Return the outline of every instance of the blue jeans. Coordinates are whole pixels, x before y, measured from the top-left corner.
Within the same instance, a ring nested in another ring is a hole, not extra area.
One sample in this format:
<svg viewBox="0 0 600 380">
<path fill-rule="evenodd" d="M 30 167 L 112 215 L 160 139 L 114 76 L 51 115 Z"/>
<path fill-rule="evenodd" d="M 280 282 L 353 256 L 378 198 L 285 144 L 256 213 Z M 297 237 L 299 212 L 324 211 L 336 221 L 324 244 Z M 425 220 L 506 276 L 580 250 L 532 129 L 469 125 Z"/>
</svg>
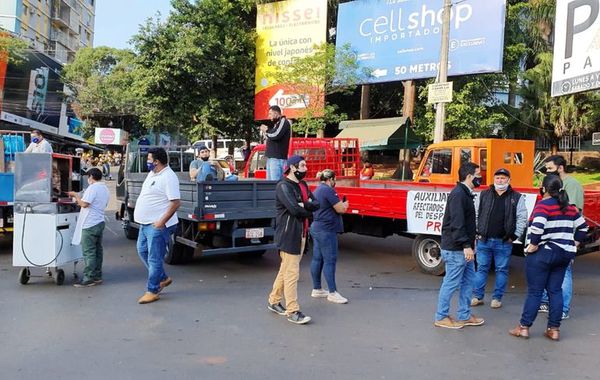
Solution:
<svg viewBox="0 0 600 380">
<path fill-rule="evenodd" d="M 485 241 L 481 240 L 477 241 L 476 253 L 477 269 L 474 285 L 473 296 L 481 300 L 484 298 L 485 289 L 491 264 L 493 258 L 495 265 L 495 271 L 496 275 L 494 292 L 492 298 L 497 300 L 501 300 L 504 294 L 508 280 L 510 259 L 512 252 L 512 243 L 498 239 L 493 238 Z"/>
<path fill-rule="evenodd" d="M 313 255 L 311 263 L 311 272 L 313 283 L 313 289 L 321 289 L 321 274 L 323 273 L 328 286 L 329 292 L 334 292 L 337 290 L 335 280 L 335 273 L 338 249 L 338 241 L 336 232 L 320 231 L 316 231 L 312 228 L 310 232 L 313 242 Z"/>
<path fill-rule="evenodd" d="M 564 279 L 562 285 L 563 301 L 563 305 L 562 312 L 568 315 L 570 312 L 570 308 L 572 297 L 573 288 L 572 275 L 572 269 L 573 261 L 571 261 L 566 270 Z M 546 290 L 544 290 L 542 298 L 542 303 L 548 304 L 548 295 Z"/>
<path fill-rule="evenodd" d="M 286 161 L 285 159 L 267 158 L 266 168 L 267 170 L 267 180 L 275 180 L 279 181 L 283 176 L 284 172 L 284 168 Z"/>
<path fill-rule="evenodd" d="M 148 271 L 147 291 L 155 294 L 159 292 L 160 282 L 166 280 L 167 276 L 164 270 L 163 263 L 169 241 L 177 226 L 166 227 L 162 229 L 157 229 L 151 224 L 147 225 L 140 225 L 140 229 L 137 242 L 137 249 L 139 257 L 146 267 Z"/>
<path fill-rule="evenodd" d="M 442 250 L 441 252 L 445 265 L 446 272 L 441 285 L 435 319 L 440 320 L 450 316 L 449 311 L 451 299 L 454 293 L 460 289 L 459 294 L 457 317 L 458 320 L 467 320 L 471 318 L 470 305 L 470 301 L 475 274 L 473 261 L 467 262 L 462 251 L 454 251 Z"/>
<path fill-rule="evenodd" d="M 544 289 L 547 289 L 549 298 L 549 304 L 548 327 L 560 327 L 560 323 L 562 315 L 563 299 L 561 288 L 565 274 L 566 269 L 574 255 L 567 253 L 561 249 L 551 244 L 541 245 L 536 253 L 530 254 L 526 257 L 526 273 L 528 289 L 527 296 L 520 322 L 522 326 L 531 326 L 537 316 Z"/>
</svg>

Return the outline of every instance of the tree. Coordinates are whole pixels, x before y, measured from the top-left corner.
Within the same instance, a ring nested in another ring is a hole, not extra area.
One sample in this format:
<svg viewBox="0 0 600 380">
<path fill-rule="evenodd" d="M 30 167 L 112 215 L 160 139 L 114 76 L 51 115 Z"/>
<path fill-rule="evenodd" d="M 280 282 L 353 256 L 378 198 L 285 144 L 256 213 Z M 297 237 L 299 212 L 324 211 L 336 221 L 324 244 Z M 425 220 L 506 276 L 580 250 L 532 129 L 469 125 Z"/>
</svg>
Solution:
<svg viewBox="0 0 600 380">
<path fill-rule="evenodd" d="M 73 107 L 79 117 L 86 121 L 84 132 L 86 136 L 92 135 L 95 127 L 106 127 L 110 125 L 124 129 L 138 135 L 143 134 L 135 128 L 138 124 L 136 101 L 136 96 L 133 90 L 135 77 L 134 53 L 128 50 L 123 50 L 106 47 L 99 47 L 95 48 L 83 48 L 78 51 L 74 61 L 64 67 L 62 75 L 64 81 L 72 93 L 71 97 L 74 102 Z"/>
<path fill-rule="evenodd" d="M 254 71 L 254 44 L 255 2 L 251 0 L 230 1 L 226 0 L 207 0 L 192 2 L 185 0 L 174 0 L 172 12 L 166 22 L 150 20 L 133 39 L 137 55 L 136 90 L 142 104 L 141 119 L 146 126 L 163 131 L 179 131 L 192 140 L 204 135 L 238 137 L 251 133 L 253 121 Z"/>
<path fill-rule="evenodd" d="M 28 44 L 22 40 L 0 30 L 0 62 L 5 62 L 14 64 L 18 64 L 22 59 L 22 55 L 24 51 L 28 48 Z"/>
<path fill-rule="evenodd" d="M 336 50 L 333 44 L 324 43 L 315 46 L 312 54 L 296 59 L 289 65 L 280 67 L 273 75 L 277 82 L 291 87 L 305 107 L 305 114 L 294 125 L 294 130 L 305 135 L 314 134 L 322 136 L 326 124 L 338 122 L 345 119 L 345 115 L 337 113 L 337 107 L 327 102 L 327 96 L 335 94 L 351 94 L 359 82 L 368 75 L 366 71 L 360 72 L 356 59 L 349 46 L 345 46 Z"/>
</svg>

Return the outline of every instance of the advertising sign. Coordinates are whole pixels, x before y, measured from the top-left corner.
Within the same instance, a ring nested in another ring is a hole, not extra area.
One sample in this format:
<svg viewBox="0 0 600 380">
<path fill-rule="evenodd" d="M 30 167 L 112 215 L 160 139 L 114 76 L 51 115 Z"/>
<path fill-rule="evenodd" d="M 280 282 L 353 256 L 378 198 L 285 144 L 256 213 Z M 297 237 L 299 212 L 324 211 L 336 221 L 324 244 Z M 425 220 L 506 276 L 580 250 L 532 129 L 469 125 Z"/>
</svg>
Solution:
<svg viewBox="0 0 600 380">
<path fill-rule="evenodd" d="M 127 138 L 127 132 L 120 129 L 110 128 L 95 128 L 95 138 L 94 142 L 97 144 L 110 145 L 125 145 Z"/>
<path fill-rule="evenodd" d="M 551 96 L 565 95 L 600 88 L 600 25 L 600 0 L 557 0 L 554 39 L 553 70 Z"/>
<path fill-rule="evenodd" d="M 407 217 L 407 232 L 415 234 L 441 235 L 442 223 L 449 192 L 413 191 L 408 192 L 406 209 Z M 526 205 L 528 212 L 528 217 L 531 215 L 537 199 L 538 194 L 522 193 L 526 198 Z M 476 193 L 474 201 L 476 210 L 478 209 L 480 193 Z"/>
<path fill-rule="evenodd" d="M 436 83 L 428 85 L 428 104 L 443 103 L 441 102 L 447 103 L 452 101 L 453 97 L 453 82 L 447 82 L 443 83 Z"/>
<path fill-rule="evenodd" d="M 443 0 L 359 0 L 339 5 L 336 46 L 342 46 L 348 43 L 355 52 L 360 67 L 371 71 L 371 76 L 365 83 L 375 83 L 436 77 L 438 71 L 441 42 Z M 452 5 L 449 51 L 449 76 L 481 73 L 502 72 L 504 27 L 506 0 L 479 0 L 477 1 L 459 1 Z"/>
<path fill-rule="evenodd" d="M 312 54 L 314 45 L 318 45 L 326 41 L 327 11 L 327 0 L 290 0 L 257 5 L 257 26 L 255 92 L 255 120 L 264 120 L 268 118 L 268 108 L 272 105 L 279 105 L 288 118 L 298 118 L 304 114 L 306 107 L 305 102 L 312 102 L 317 105 L 324 104 L 324 99 L 316 99 L 305 93 L 299 94 L 293 83 L 277 83 L 272 74 L 279 68 L 288 65 L 296 59 Z M 299 95 L 305 95 L 303 100 Z M 318 112 L 313 113 L 318 117 Z M 316 107 L 310 107 L 314 111 Z"/>
<path fill-rule="evenodd" d="M 6 71 L 0 118 L 2 120 L 52 133 L 57 134 L 62 113 L 63 85 L 60 80 L 59 73 L 62 67 L 59 63 L 40 52 L 28 51 L 18 65 L 8 64 Z"/>
</svg>

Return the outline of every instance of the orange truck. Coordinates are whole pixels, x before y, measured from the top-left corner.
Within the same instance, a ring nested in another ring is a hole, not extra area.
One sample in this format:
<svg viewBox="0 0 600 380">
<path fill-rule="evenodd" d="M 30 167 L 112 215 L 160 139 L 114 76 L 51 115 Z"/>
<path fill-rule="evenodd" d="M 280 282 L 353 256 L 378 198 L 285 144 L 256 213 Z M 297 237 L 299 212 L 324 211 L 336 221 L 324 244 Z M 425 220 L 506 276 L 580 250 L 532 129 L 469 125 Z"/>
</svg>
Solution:
<svg viewBox="0 0 600 380">
<path fill-rule="evenodd" d="M 293 138 L 290 142 L 289 154 L 301 154 L 306 158 L 310 171 L 308 176 L 313 178 L 319 170 L 330 168 L 336 171 L 338 178 L 336 189 L 340 196 L 346 196 L 350 206 L 348 212 L 343 215 L 345 232 L 384 237 L 395 234 L 414 238 L 412 249 L 412 254 L 422 272 L 437 275 L 444 273 L 440 244 L 441 227 L 447 195 L 458 180 L 458 168 L 465 162 L 474 162 L 480 165 L 484 184 L 478 191 L 493 183 L 493 173 L 501 167 L 511 171 L 511 186 L 525 195 L 528 212 L 532 211 L 539 194 L 539 189 L 533 187 L 535 141 L 500 139 L 471 139 L 447 141 L 429 146 L 419 167 L 413 175 L 413 181 L 379 180 L 360 180 L 360 153 L 357 139 L 343 139 Z M 600 228 L 596 221 L 600 220 L 600 191 L 585 191 L 584 214 L 591 227 L 588 242 L 579 253 L 597 251 Z M 265 178 L 266 159 L 264 155 L 265 145 L 259 145 L 253 149 L 246 166 L 246 178 Z M 522 244 L 516 243 L 513 254 L 522 254 Z"/>
</svg>

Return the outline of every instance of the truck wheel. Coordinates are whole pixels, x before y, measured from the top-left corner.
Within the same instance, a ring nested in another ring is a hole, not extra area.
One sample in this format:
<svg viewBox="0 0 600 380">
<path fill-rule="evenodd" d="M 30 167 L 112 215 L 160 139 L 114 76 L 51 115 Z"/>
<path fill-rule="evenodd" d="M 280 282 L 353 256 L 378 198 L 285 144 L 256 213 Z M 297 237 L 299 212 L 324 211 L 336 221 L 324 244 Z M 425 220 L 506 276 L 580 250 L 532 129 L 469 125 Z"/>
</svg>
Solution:
<svg viewBox="0 0 600 380">
<path fill-rule="evenodd" d="M 130 240 L 137 240 L 139 232 L 139 230 L 133 227 L 129 224 L 127 224 L 124 229 L 124 233 L 126 238 Z"/>
<path fill-rule="evenodd" d="M 19 283 L 23 285 L 27 284 L 30 278 L 30 270 L 26 267 L 25 267 L 21 269 L 19 275 Z"/>
<path fill-rule="evenodd" d="M 420 269 L 423 273 L 439 276 L 445 274 L 445 266 L 441 257 L 441 251 L 440 238 L 436 236 L 420 235 L 414 239 L 412 249 L 413 257 L 414 257 Z"/>
<path fill-rule="evenodd" d="M 58 269 L 55 271 L 55 275 L 54 280 L 56 285 L 63 285 L 63 284 L 65 280 L 65 274 L 63 269 Z"/>
</svg>

